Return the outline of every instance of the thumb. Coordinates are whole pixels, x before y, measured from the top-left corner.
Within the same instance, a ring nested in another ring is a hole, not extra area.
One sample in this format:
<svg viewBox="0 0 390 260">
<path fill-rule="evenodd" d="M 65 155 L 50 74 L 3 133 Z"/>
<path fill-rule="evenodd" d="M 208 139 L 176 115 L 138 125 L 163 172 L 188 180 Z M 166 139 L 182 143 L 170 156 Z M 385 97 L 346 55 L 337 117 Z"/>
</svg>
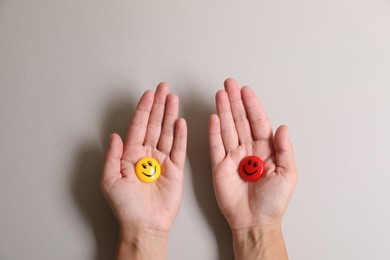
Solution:
<svg viewBox="0 0 390 260">
<path fill-rule="evenodd" d="M 285 125 L 281 125 L 277 130 L 274 137 L 274 145 L 276 160 L 277 169 L 275 170 L 279 173 L 284 173 L 291 170 L 295 169 L 295 162 L 292 145 L 289 139 L 288 134 L 288 127 Z"/>
<path fill-rule="evenodd" d="M 118 134 L 114 133 L 113 133 L 110 138 L 110 143 L 109 148 L 107 152 L 101 180 L 102 187 L 103 187 L 107 184 L 111 184 L 114 180 L 121 177 L 121 165 L 120 163 L 123 152 L 123 143 L 121 138 Z"/>
</svg>

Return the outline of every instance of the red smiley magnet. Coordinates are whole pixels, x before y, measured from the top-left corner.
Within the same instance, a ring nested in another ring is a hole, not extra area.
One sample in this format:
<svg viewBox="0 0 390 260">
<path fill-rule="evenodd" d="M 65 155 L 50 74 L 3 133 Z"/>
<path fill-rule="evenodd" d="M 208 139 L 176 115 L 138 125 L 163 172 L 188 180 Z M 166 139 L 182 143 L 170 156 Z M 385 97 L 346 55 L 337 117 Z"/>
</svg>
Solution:
<svg viewBox="0 0 390 260">
<path fill-rule="evenodd" d="M 239 167 L 239 173 L 242 178 L 247 181 L 255 181 L 259 179 L 262 175 L 264 170 L 264 164 L 263 160 L 256 156 L 248 156 L 241 161 Z"/>
</svg>

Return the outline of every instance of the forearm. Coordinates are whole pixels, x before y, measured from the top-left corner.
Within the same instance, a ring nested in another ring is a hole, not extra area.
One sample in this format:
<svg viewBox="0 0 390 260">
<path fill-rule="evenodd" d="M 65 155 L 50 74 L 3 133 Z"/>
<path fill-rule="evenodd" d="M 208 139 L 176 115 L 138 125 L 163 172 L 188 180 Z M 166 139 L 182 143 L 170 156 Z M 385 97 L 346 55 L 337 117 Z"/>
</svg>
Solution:
<svg viewBox="0 0 390 260">
<path fill-rule="evenodd" d="M 250 228 L 242 230 L 232 230 L 233 238 L 233 246 L 235 258 L 237 260 L 244 260 L 248 259 L 259 260 L 287 260 L 288 258 L 286 249 L 280 225 L 274 226 Z"/>
<path fill-rule="evenodd" d="M 129 231 L 120 231 L 120 235 L 117 248 L 117 260 L 148 260 L 152 259 L 155 260 L 159 260 L 166 259 L 167 252 L 167 248 L 168 234 L 154 231 L 134 230 Z"/>
</svg>

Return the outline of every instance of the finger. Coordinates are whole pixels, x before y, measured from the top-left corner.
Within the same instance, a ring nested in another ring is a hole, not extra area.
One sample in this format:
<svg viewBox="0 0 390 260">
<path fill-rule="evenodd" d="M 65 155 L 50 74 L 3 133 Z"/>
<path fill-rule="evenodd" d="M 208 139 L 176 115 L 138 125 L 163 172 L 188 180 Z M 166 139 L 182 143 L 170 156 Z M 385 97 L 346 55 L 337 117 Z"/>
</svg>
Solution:
<svg viewBox="0 0 390 260">
<path fill-rule="evenodd" d="M 152 108 L 154 98 L 154 94 L 151 90 L 147 90 L 149 91 L 144 92 L 143 96 L 141 97 L 136 109 L 128 130 L 126 139 L 125 143 L 125 147 L 136 146 L 141 146 L 143 143 L 145 138 L 147 126 L 149 118 L 150 112 Z"/>
<path fill-rule="evenodd" d="M 121 172 L 121 159 L 123 152 L 123 144 L 120 136 L 119 135 L 115 133 L 111 135 L 109 148 L 106 155 L 101 182 L 103 189 L 106 185 L 109 186 L 117 179 L 119 179 L 122 177 Z"/>
<path fill-rule="evenodd" d="M 221 133 L 221 129 L 219 117 L 215 114 L 214 114 L 210 116 L 209 121 L 209 139 L 210 153 L 211 161 L 213 168 L 217 165 L 224 159 L 226 155 L 225 150 L 222 139 Z"/>
<path fill-rule="evenodd" d="M 182 118 L 181 118 L 176 121 L 175 125 L 174 136 L 173 144 L 171 154 L 171 161 L 181 169 L 183 169 L 186 155 L 187 137 L 187 128 L 186 121 Z"/>
<path fill-rule="evenodd" d="M 277 172 L 280 173 L 287 172 L 295 168 L 295 161 L 291 143 L 288 136 L 288 127 L 285 125 L 281 125 L 277 130 L 275 134 L 274 141 L 275 156 L 276 158 Z"/>
<path fill-rule="evenodd" d="M 150 114 L 149 121 L 147 126 L 147 130 L 144 143 L 145 146 L 150 146 L 156 148 L 159 140 L 161 131 L 164 112 L 166 99 L 169 91 L 169 86 L 166 82 L 161 82 L 158 86 L 156 90 L 155 96 L 152 109 Z"/>
<path fill-rule="evenodd" d="M 269 120 L 267 116 L 258 99 L 252 89 L 248 87 L 244 87 L 241 89 L 241 93 L 243 101 L 249 120 L 252 131 L 252 135 L 255 141 L 260 140 L 268 140 L 272 138 L 272 128 Z"/>
<path fill-rule="evenodd" d="M 159 150 L 168 155 L 169 155 L 170 151 L 171 151 L 174 137 L 174 127 L 175 123 L 178 118 L 179 102 L 177 95 L 173 94 L 169 94 L 167 97 L 165 108 L 163 123 L 161 134 L 158 145 L 158 150 Z"/>
<path fill-rule="evenodd" d="M 253 141 L 252 138 L 251 130 L 250 126 L 245 109 L 241 96 L 240 88 L 237 83 L 234 79 L 227 79 L 224 84 L 226 92 L 227 92 L 233 117 L 238 137 L 240 144 Z"/>
<path fill-rule="evenodd" d="M 221 132 L 223 142 L 226 152 L 228 152 L 233 149 L 237 148 L 239 144 L 238 137 L 230 107 L 228 96 L 225 90 L 219 90 L 216 95 L 216 101 L 217 113 L 220 120 Z"/>
</svg>

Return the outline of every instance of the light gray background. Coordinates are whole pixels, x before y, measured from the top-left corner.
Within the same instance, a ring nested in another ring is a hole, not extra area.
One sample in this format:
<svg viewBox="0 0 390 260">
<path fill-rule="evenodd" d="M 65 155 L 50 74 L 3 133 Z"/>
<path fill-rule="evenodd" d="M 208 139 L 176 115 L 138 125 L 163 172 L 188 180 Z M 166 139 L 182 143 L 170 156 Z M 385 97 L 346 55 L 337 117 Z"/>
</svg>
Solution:
<svg viewBox="0 0 390 260">
<path fill-rule="evenodd" d="M 36 1 L 0 0 L 0 259 L 113 259 L 117 234 L 117 224 L 97 185 L 110 132 L 116 131 L 123 136 L 135 105 L 143 91 L 154 88 L 161 81 L 168 81 L 181 100 L 181 115 L 187 119 L 189 128 L 189 142 L 185 175 L 185 191 L 183 203 L 170 236 L 169 259 L 233 259 L 228 227 L 217 207 L 212 189 L 207 141 L 207 118 L 214 110 L 214 95 L 227 77 L 235 77 L 241 85 L 250 85 L 255 89 L 275 127 L 283 123 L 288 124 L 295 148 L 300 174 L 299 183 L 284 220 L 284 234 L 291 259 L 309 260 L 316 259 L 390 259 L 390 178 L 388 168 L 390 149 L 390 1 L 384 0 L 216 1 L 58 1 L 46 0 Z"/>
</svg>

